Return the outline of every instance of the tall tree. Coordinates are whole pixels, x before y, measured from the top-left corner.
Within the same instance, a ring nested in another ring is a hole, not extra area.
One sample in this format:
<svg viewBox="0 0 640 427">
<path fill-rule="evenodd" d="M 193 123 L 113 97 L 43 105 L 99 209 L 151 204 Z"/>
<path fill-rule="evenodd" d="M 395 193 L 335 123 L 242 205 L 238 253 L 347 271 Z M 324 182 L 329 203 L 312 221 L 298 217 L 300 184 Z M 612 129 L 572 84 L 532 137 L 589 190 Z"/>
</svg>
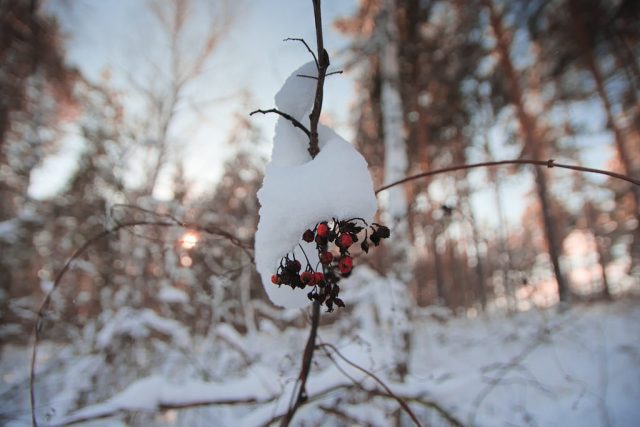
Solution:
<svg viewBox="0 0 640 427">
<path fill-rule="evenodd" d="M 530 34 L 539 45 L 547 66 L 545 71 L 550 77 L 558 79 L 563 84 L 559 86 L 560 97 L 570 100 L 580 97 L 589 99 L 594 93 L 606 118 L 606 127 L 611 133 L 621 170 L 625 175 L 636 176 L 640 166 L 640 144 L 634 141 L 634 136 L 640 132 L 640 123 L 637 119 L 640 113 L 637 95 L 640 82 L 636 52 L 640 47 L 640 30 L 630 22 L 640 20 L 640 8 L 636 2 L 624 1 L 616 3 L 599 0 L 558 0 L 540 3 L 529 19 Z M 640 260 L 640 189 L 636 186 L 625 186 L 623 191 L 628 194 L 632 213 L 638 224 L 632 232 L 634 237 L 630 251 L 635 264 Z M 581 85 L 582 92 L 576 90 L 574 82 L 585 75 L 589 77 L 593 86 Z"/>
<path fill-rule="evenodd" d="M 546 154 L 542 137 L 541 126 L 533 115 L 526 108 L 522 82 L 512 60 L 511 35 L 509 31 L 505 29 L 502 13 L 496 6 L 492 0 L 482 0 L 489 14 L 489 25 L 495 40 L 495 50 L 499 58 L 499 66 L 505 78 L 509 100 L 516 110 L 516 115 L 523 141 L 523 154 L 532 159 L 543 160 Z M 565 302 L 569 300 L 570 292 L 569 284 L 566 279 L 560 265 L 561 246 L 556 225 L 553 219 L 548 181 L 545 170 L 537 168 L 535 172 L 536 193 L 539 201 L 547 248 L 557 284 L 560 301 Z"/>
</svg>

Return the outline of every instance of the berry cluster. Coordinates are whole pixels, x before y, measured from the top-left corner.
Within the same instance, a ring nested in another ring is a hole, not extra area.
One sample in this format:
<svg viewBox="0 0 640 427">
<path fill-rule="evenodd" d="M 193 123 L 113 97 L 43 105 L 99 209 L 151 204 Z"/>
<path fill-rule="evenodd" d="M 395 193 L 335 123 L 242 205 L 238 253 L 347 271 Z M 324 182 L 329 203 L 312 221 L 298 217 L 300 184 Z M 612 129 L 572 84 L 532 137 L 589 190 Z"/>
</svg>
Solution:
<svg viewBox="0 0 640 427">
<path fill-rule="evenodd" d="M 319 260 L 315 268 L 311 265 L 301 245 L 300 247 L 307 261 L 304 270 L 302 264 L 293 254 L 285 256 L 281 261 L 277 273 L 270 278 L 274 285 L 288 285 L 293 289 L 298 288 L 313 287 L 308 294 L 309 299 L 325 305 L 328 312 L 333 311 L 333 306 L 344 307 L 344 303 L 339 297 L 339 280 L 350 275 L 353 268 L 353 259 L 349 251 L 359 240 L 358 236 L 363 230 L 365 234 L 360 244 L 360 248 L 367 254 L 370 247 L 369 241 L 378 247 L 381 240 L 390 237 L 390 230 L 385 226 L 374 223 L 370 226 L 361 218 L 356 218 L 340 221 L 334 218 L 331 222 L 322 222 L 316 225 L 313 230 L 309 229 L 303 233 L 302 240 L 309 243 L 315 242 Z"/>
</svg>

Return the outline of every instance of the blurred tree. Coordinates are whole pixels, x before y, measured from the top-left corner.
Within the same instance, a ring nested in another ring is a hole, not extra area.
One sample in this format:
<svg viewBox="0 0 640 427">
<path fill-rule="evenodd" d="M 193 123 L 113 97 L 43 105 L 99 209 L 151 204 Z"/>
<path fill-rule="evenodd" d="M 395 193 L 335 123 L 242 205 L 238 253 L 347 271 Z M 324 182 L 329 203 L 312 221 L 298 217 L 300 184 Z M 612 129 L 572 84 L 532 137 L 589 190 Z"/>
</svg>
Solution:
<svg viewBox="0 0 640 427">
<path fill-rule="evenodd" d="M 638 91 L 640 84 L 637 55 L 632 54 L 640 49 L 640 31 L 636 25 L 640 16 L 640 8 L 635 1 L 608 2 L 599 0 L 578 1 L 572 0 L 558 0 L 545 2 L 536 2 L 535 11 L 528 19 L 528 26 L 534 40 L 539 46 L 546 66 L 543 72 L 563 83 L 558 87 L 560 99 L 567 101 L 589 99 L 596 95 L 606 119 L 605 126 L 612 134 L 621 171 L 630 176 L 637 176 L 640 166 L 640 145 L 637 136 L 640 131 L 640 104 L 638 100 Z M 615 184 L 619 191 L 620 206 L 625 206 L 624 197 L 629 199 L 630 211 L 623 214 L 636 218 L 636 224 L 632 231 L 634 239 L 630 246 L 633 264 L 640 262 L 640 190 L 635 186 L 622 186 Z M 591 78 L 588 84 L 575 85 L 583 77 Z M 557 43 L 558 38 L 564 43 Z"/>
<path fill-rule="evenodd" d="M 37 211 L 37 203 L 33 202 L 28 194 L 32 172 L 55 147 L 60 137 L 59 130 L 61 120 L 74 112 L 72 89 L 78 74 L 65 64 L 60 32 L 55 20 L 41 13 L 39 1 L 17 1 L 1 0 L 0 5 L 0 88 L 0 211 L 0 250 L 3 254 L 0 260 L 0 324 L 15 318 L 16 310 L 28 312 L 30 308 L 23 304 L 10 309 L 10 299 L 28 295 L 34 290 L 23 283 L 37 283 L 37 261 L 33 256 L 32 239 L 37 226 L 43 219 Z"/>
<path fill-rule="evenodd" d="M 146 195 L 152 195 L 161 174 L 171 162 L 171 149 L 176 149 L 179 138 L 173 131 L 174 126 L 185 106 L 188 107 L 189 87 L 208 71 L 206 67 L 229 30 L 233 14 L 233 9 L 229 1 L 216 2 L 214 8 L 198 0 L 177 0 L 172 2 L 156 1 L 150 3 L 151 9 L 160 27 L 161 34 L 166 40 L 168 47 L 163 56 L 148 70 L 153 77 L 140 72 L 131 75 L 130 83 L 145 102 L 147 114 L 143 117 L 140 143 L 146 146 L 145 154 L 146 170 L 142 193 Z M 203 15 L 209 18 L 206 34 L 199 36 L 197 44 L 193 44 L 191 33 L 195 22 L 201 19 Z M 156 70 L 162 70 L 159 75 Z"/>
<path fill-rule="evenodd" d="M 503 4 L 503 9 L 499 10 L 492 0 L 484 0 L 484 4 L 489 14 L 489 27 L 493 34 L 495 41 L 494 49 L 499 59 L 499 66 L 505 78 L 509 103 L 516 109 L 516 115 L 523 142 L 523 156 L 542 161 L 547 155 L 546 141 L 541 125 L 526 107 L 526 103 L 522 79 L 513 63 L 511 46 L 513 33 L 516 29 L 510 30 L 506 29 L 504 23 L 504 16 L 507 12 L 507 3 Z M 536 191 L 540 207 L 547 248 L 557 284 L 560 301 L 568 302 L 570 294 L 570 289 L 560 265 L 561 245 L 557 227 L 553 220 L 548 180 L 543 169 L 535 168 Z"/>
</svg>

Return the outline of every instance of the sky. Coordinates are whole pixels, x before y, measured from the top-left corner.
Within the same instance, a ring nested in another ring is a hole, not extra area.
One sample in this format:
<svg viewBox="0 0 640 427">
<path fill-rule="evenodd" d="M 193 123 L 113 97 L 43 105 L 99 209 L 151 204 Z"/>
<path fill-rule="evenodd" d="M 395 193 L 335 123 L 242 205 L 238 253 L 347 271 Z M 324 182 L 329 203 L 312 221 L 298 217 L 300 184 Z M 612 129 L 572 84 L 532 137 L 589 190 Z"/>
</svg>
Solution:
<svg viewBox="0 0 640 427">
<path fill-rule="evenodd" d="M 181 145 L 180 151 L 185 157 L 186 172 L 198 191 L 209 189 L 220 175 L 223 163 L 229 154 L 225 142 L 236 113 L 247 114 L 254 109 L 274 107 L 273 97 L 290 73 L 312 58 L 301 43 L 282 41 L 288 37 L 302 37 L 315 48 L 315 31 L 311 1 L 289 0 L 231 1 L 234 11 L 232 24 L 200 76 L 187 90 L 190 98 L 198 100 L 204 107 L 195 114 L 188 111 L 178 117 L 172 132 Z M 166 41 L 158 31 L 157 22 L 150 12 L 149 0 L 77 0 L 72 2 L 53 0 L 47 4 L 48 11 L 57 16 L 66 36 L 67 57 L 89 80 L 100 81 L 108 71 L 112 87 L 124 91 L 127 108 L 134 111 L 140 103 L 131 90 L 129 78 L 146 84 L 155 77 L 149 63 L 162 61 L 167 48 Z M 59 153 L 46 161 L 34 174 L 30 194 L 38 198 L 50 197 L 64 185 L 67 177 L 55 171 L 66 170 L 71 174 L 75 158 L 82 149 L 81 142 L 70 133 L 62 142 Z M 346 73 L 330 77 L 326 82 L 323 114 L 349 140 L 353 134 L 350 123 L 350 111 L 354 94 L 353 75 Z M 343 52 L 349 42 L 332 28 L 331 24 L 336 18 L 350 15 L 357 6 L 357 0 L 331 0 L 323 2 L 323 12 L 325 45 L 337 69 L 346 58 Z M 187 52 L 190 40 L 196 41 L 207 31 L 209 14 L 195 13 L 184 45 Z M 262 129 L 267 140 L 272 136 L 275 116 L 257 116 L 252 117 L 252 122 Z M 171 197 L 170 187 L 163 187 L 162 178 L 156 195 L 160 198 Z M 271 148 L 265 145 L 262 150 L 267 156 Z M 244 92 L 249 93 L 244 102 L 240 95 Z M 221 2 L 206 3 L 218 8 Z"/>
</svg>

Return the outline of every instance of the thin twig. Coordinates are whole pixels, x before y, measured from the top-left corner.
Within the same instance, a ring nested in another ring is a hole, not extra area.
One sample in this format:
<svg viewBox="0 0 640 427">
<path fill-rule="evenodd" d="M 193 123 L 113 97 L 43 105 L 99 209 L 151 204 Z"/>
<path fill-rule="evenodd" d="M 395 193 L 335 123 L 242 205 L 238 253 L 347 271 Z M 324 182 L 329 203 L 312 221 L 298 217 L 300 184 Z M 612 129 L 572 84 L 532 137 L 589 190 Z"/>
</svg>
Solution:
<svg viewBox="0 0 640 427">
<path fill-rule="evenodd" d="M 318 301 L 314 301 L 312 305 L 311 327 L 308 339 L 304 350 L 301 370 L 298 379 L 298 386 L 296 396 L 292 404 L 282 419 L 281 426 L 285 427 L 289 425 L 299 407 L 309 399 L 306 390 L 306 384 L 310 370 L 316 345 L 315 344 L 319 324 L 320 312 L 320 304 Z"/>
<path fill-rule="evenodd" d="M 318 405 L 318 408 L 324 412 L 337 418 L 347 423 L 347 425 L 365 425 L 362 421 L 341 411 L 340 411 L 335 408 L 322 405 Z"/>
<path fill-rule="evenodd" d="M 406 402 L 408 401 L 417 403 L 421 405 L 434 410 L 443 418 L 449 422 L 452 426 L 459 427 L 463 426 L 462 422 L 436 402 L 418 397 L 404 396 L 400 396 L 396 394 L 390 394 L 384 391 L 367 389 L 362 383 L 354 378 L 339 365 L 333 358 L 327 349 L 323 348 L 325 353 L 339 371 L 346 377 L 350 379 L 352 383 L 359 387 L 363 391 L 369 394 L 395 399 L 400 399 Z M 349 362 L 353 366 L 359 366 L 360 369 L 370 375 L 370 372 L 353 362 Z M 344 361 L 346 361 L 346 357 L 342 356 Z"/>
<path fill-rule="evenodd" d="M 351 380 L 353 384 L 357 386 L 366 393 L 387 398 L 400 399 L 406 402 L 413 402 L 429 408 L 437 412 L 441 417 L 449 422 L 451 426 L 462 427 L 465 425 L 452 414 L 438 403 L 432 400 L 428 400 L 418 396 L 400 396 L 397 394 L 390 394 L 386 392 L 375 389 L 369 389 L 364 386 L 362 382 L 358 381 L 350 375 L 334 360 L 329 352 L 325 349 L 323 349 L 328 358 L 332 361 L 338 370 L 344 375 Z M 370 372 L 360 366 L 361 367 L 360 368 L 370 374 Z M 353 362 L 351 362 L 353 366 L 359 366 Z"/>
<path fill-rule="evenodd" d="M 309 147 L 309 153 L 313 159 L 319 152 L 318 127 L 323 100 L 323 90 L 324 82 L 327 70 L 330 64 L 328 52 L 324 49 L 322 28 L 321 9 L 321 0 L 312 0 L 313 4 L 314 12 L 316 34 L 318 57 L 317 70 L 318 68 L 318 75 L 314 105 L 312 110 L 309 116 L 310 120 L 310 129 L 311 133 Z"/>
<path fill-rule="evenodd" d="M 159 403 L 156 408 L 158 410 L 178 410 L 203 407 L 214 405 L 247 405 L 267 403 L 274 400 L 274 398 L 270 398 L 266 400 L 259 400 L 251 397 L 244 399 L 226 399 L 212 400 L 192 401 L 184 403 Z M 134 411 L 129 409 L 119 408 L 108 409 L 103 412 L 91 413 L 87 415 L 74 418 L 70 417 L 62 423 L 48 425 L 50 427 L 67 426 L 94 421 L 115 416 L 119 414 L 126 414 Z"/>
<path fill-rule="evenodd" d="M 426 407 L 436 411 L 442 418 L 448 421 L 451 426 L 458 427 L 464 427 L 464 424 L 452 414 L 435 401 L 431 400 L 427 400 L 420 396 L 401 396 L 402 399 L 408 402 L 412 402 Z M 391 398 L 393 397 L 382 391 L 378 390 L 371 390 L 370 394 L 383 397 Z"/>
<path fill-rule="evenodd" d="M 267 110 L 258 109 L 250 113 L 250 117 L 251 116 L 257 113 L 267 114 L 270 113 L 274 113 L 279 115 L 291 122 L 293 126 L 303 131 L 308 137 L 312 137 L 310 131 L 300 122 L 296 119 L 290 115 L 274 108 Z"/>
<path fill-rule="evenodd" d="M 315 80 L 318 80 L 318 77 L 304 74 L 297 74 L 296 76 L 298 77 L 307 78 Z M 328 73 L 326 73 L 325 77 L 328 77 L 333 75 L 342 74 L 343 72 L 342 70 L 339 70 Z"/>
<path fill-rule="evenodd" d="M 422 425 L 409 406 L 405 401 L 394 393 L 386 384 L 386 383 L 370 371 L 358 365 L 351 361 L 343 355 L 340 352 L 334 345 L 327 343 L 321 343 L 316 346 L 320 348 L 325 347 L 329 348 L 346 363 L 362 372 L 370 377 L 380 385 L 386 392 L 390 396 L 396 400 L 404 411 L 407 413 L 417 426 L 421 427 Z"/>
<path fill-rule="evenodd" d="M 518 165 L 527 164 L 551 168 L 555 167 L 579 171 L 604 175 L 626 181 L 636 185 L 640 186 L 640 180 L 618 173 L 600 169 L 591 168 L 575 165 L 570 165 L 558 163 L 551 159 L 549 160 L 509 160 L 485 162 L 452 166 L 422 173 L 410 176 L 383 186 L 379 188 L 375 191 L 376 194 L 398 185 L 414 180 L 454 171 L 494 166 L 514 164 Z"/>
<path fill-rule="evenodd" d="M 251 251 L 253 248 L 253 244 L 249 242 L 245 242 L 234 235 L 221 228 L 214 225 L 203 226 L 198 224 L 186 222 L 168 213 L 163 214 L 131 204 L 114 204 L 110 209 L 110 216 L 115 219 L 115 210 L 119 208 L 134 210 L 159 218 L 172 221 L 176 226 L 206 233 L 214 236 L 218 236 L 222 237 L 245 252 L 246 256 L 247 254 L 253 263 L 254 261 L 254 257 Z M 154 225 L 155 223 L 145 224 L 148 225 Z"/>
<path fill-rule="evenodd" d="M 282 41 L 297 41 L 302 43 L 307 49 L 312 56 L 314 60 L 316 67 L 319 68 L 320 66 L 317 58 L 315 54 L 304 39 L 302 38 L 286 38 Z"/>
</svg>

